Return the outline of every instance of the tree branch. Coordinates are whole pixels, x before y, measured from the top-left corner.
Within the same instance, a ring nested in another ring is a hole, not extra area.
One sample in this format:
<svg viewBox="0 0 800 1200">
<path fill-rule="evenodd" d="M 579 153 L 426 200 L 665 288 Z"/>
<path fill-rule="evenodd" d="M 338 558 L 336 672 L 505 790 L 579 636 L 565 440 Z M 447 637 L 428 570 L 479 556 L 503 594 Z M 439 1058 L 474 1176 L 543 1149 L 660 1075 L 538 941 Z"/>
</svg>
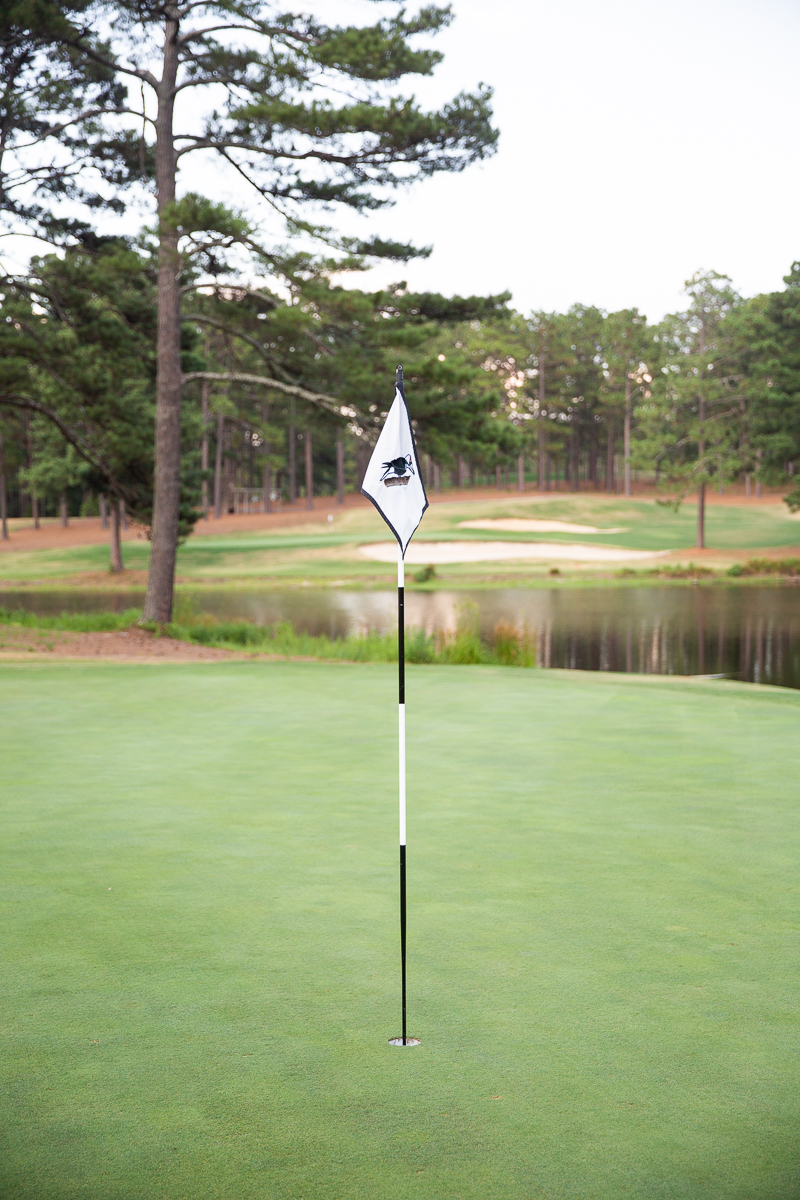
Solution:
<svg viewBox="0 0 800 1200">
<path fill-rule="evenodd" d="M 87 448 L 83 439 L 71 426 L 67 425 L 55 411 L 45 404 L 14 393 L 0 393 L 0 405 L 37 412 L 50 420 L 59 430 L 64 437 L 78 452 L 84 460 L 101 473 L 108 481 L 111 491 L 120 498 L 135 505 L 136 497 L 119 483 L 110 467 L 100 458 Z"/>
<path fill-rule="evenodd" d="M 13 148 L 15 152 L 29 148 L 40 144 L 45 140 L 62 132 L 71 126 L 98 116 L 115 115 L 131 115 L 145 120 L 155 126 L 155 121 L 141 112 L 124 108 L 107 109 L 103 108 L 94 108 L 86 111 L 65 122 L 50 127 L 44 131 L 41 136 L 28 143 L 15 145 Z"/>
<path fill-rule="evenodd" d="M 195 380 L 247 383 L 274 389 L 311 403 L 340 418 L 344 416 L 342 407 L 336 399 L 326 394 L 312 392 L 297 385 L 288 384 L 281 381 L 247 373 L 233 372 L 191 372 L 183 375 L 183 383 Z"/>
</svg>

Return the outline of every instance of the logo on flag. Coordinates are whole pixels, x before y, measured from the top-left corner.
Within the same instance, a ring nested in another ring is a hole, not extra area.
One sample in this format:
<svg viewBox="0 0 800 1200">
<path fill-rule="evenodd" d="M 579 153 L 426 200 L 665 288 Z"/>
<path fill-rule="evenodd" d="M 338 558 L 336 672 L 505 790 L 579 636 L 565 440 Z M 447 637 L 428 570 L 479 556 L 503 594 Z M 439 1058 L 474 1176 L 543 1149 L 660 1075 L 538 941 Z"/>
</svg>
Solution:
<svg viewBox="0 0 800 1200">
<path fill-rule="evenodd" d="M 384 469 L 382 480 L 386 486 L 407 485 L 410 477 L 415 474 L 411 459 L 411 454 L 382 464 Z"/>
<path fill-rule="evenodd" d="M 428 502 L 421 476 L 410 419 L 404 393 L 402 369 L 398 369 L 398 377 L 394 400 L 378 439 L 365 474 L 361 490 L 373 503 L 396 537 L 403 555 L 428 506 Z"/>
</svg>

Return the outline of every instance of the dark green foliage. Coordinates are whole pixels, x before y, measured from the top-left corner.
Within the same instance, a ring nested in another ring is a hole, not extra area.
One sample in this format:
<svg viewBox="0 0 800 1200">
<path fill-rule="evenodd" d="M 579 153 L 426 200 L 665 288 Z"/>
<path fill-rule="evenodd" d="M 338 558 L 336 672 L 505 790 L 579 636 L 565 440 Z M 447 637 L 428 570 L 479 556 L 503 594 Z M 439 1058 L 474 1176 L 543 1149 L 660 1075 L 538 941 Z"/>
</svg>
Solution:
<svg viewBox="0 0 800 1200">
<path fill-rule="evenodd" d="M 70 249 L 61 257 L 54 255 L 34 259 L 25 278 L 6 277 L 0 302 L 0 349 L 4 362 L 0 407 L 33 413 L 34 464 L 24 478 L 39 496 L 66 488 L 77 470 L 85 488 L 124 500 L 133 515 L 148 526 L 152 511 L 153 438 L 155 370 L 155 284 L 152 260 L 124 239 L 110 238 Z M 184 537 L 195 520 L 197 466 L 192 453 L 185 454 L 183 468 L 186 479 L 181 511 L 181 527 Z M 184 416 L 188 451 L 196 435 L 191 411 Z M 187 354 L 195 337 L 189 328 L 186 341 Z"/>
<path fill-rule="evenodd" d="M 76 55 L 68 43 L 78 28 L 92 21 L 90 0 L 70 0 L 66 3 L 52 3 L 48 0 L 12 0 L 0 10 L 0 144 L 0 210 L 12 230 L 53 241 L 84 239 L 92 235 L 88 217 L 100 209 L 122 210 L 118 190 L 148 170 L 148 153 L 141 154 L 138 140 L 130 130 L 110 136 L 101 118 L 127 114 L 126 88 L 114 71 L 91 55 Z M 83 205 L 86 217 L 65 216 L 53 206 L 66 201 Z M 85 33 L 87 50 L 103 49 L 93 33 Z"/>
<path fill-rule="evenodd" d="M 452 19 L 449 9 L 427 6 L 411 18 L 402 9 L 370 25 L 332 26 L 261 0 L 212 0 L 197 14 L 141 0 L 73 0 L 64 6 L 23 0 L 5 14 L 0 30 L 9 86 L 5 106 L 6 148 L 30 143 L 8 174 L 21 171 L 46 199 L 67 196 L 90 209 L 109 204 L 120 209 L 124 190 L 134 184 L 149 186 L 153 175 L 153 126 L 149 116 L 142 120 L 139 87 L 152 88 L 156 78 L 136 62 L 160 58 L 167 25 L 178 44 L 178 87 L 218 91 L 222 100 L 207 117 L 202 102 L 188 110 L 186 128 L 174 130 L 182 153 L 196 149 L 221 155 L 261 197 L 268 197 L 294 228 L 315 231 L 343 249 L 371 256 L 407 258 L 420 252 L 381 237 L 348 243 L 306 219 L 304 206 L 341 204 L 365 212 L 390 203 L 385 189 L 442 171 L 459 171 L 494 151 L 498 133 L 491 127 L 490 90 L 482 86 L 472 94 L 461 93 L 437 112 L 423 112 L 410 97 L 390 89 L 408 75 L 429 75 L 442 56 L 439 52 L 409 45 L 409 39 L 438 32 Z M 54 236 L 79 236 L 85 224 L 61 224 L 44 208 L 23 210 L 8 184 L 1 198 L 7 212 L 36 220 Z M 197 221 L 194 232 L 215 231 L 215 225 Z M 89 184 L 95 178 L 111 185 L 111 192 Z M 97 37 L 100 28 L 108 31 L 107 41 Z M 127 99 L 131 85 L 137 100 Z"/>
</svg>

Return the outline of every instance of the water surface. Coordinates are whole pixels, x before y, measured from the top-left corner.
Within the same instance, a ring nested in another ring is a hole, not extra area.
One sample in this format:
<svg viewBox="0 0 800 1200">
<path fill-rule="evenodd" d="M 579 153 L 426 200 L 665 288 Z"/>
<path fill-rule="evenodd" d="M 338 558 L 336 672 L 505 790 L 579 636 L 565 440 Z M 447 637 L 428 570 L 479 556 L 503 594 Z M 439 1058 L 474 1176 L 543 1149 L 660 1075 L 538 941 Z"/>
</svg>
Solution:
<svg viewBox="0 0 800 1200">
<path fill-rule="evenodd" d="M 430 633 L 453 631 L 468 605 L 484 636 L 490 639 L 498 622 L 511 624 L 535 637 L 537 662 L 543 667 L 669 674 L 722 674 L 746 680 L 800 688 L 800 587 L 790 586 L 734 586 L 511 589 L 469 591 L 409 591 L 406 596 L 406 624 L 423 628 Z M 180 594 L 178 614 L 212 614 L 222 619 L 244 619 L 267 625 L 286 619 L 300 630 L 336 638 L 365 631 L 389 632 L 396 627 L 396 594 L 394 590 L 364 592 L 333 589 L 266 591 L 209 588 Z M 143 590 L 116 592 L 55 589 L 38 591 L 3 591 L 0 596 L 3 606 L 48 615 L 64 612 L 113 610 L 119 612 L 142 604 Z"/>
</svg>

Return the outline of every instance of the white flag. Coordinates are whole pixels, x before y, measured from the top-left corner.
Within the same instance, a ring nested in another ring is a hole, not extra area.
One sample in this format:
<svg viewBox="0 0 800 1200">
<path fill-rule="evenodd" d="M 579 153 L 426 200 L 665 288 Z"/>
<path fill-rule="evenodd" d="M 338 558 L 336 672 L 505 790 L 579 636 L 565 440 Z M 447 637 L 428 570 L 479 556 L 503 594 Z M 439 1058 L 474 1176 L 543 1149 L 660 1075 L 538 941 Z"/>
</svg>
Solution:
<svg viewBox="0 0 800 1200">
<path fill-rule="evenodd" d="M 428 506 L 405 398 L 401 383 L 396 389 L 395 398 L 387 416 L 365 474 L 361 490 L 374 504 L 398 540 L 403 555 Z"/>
</svg>

